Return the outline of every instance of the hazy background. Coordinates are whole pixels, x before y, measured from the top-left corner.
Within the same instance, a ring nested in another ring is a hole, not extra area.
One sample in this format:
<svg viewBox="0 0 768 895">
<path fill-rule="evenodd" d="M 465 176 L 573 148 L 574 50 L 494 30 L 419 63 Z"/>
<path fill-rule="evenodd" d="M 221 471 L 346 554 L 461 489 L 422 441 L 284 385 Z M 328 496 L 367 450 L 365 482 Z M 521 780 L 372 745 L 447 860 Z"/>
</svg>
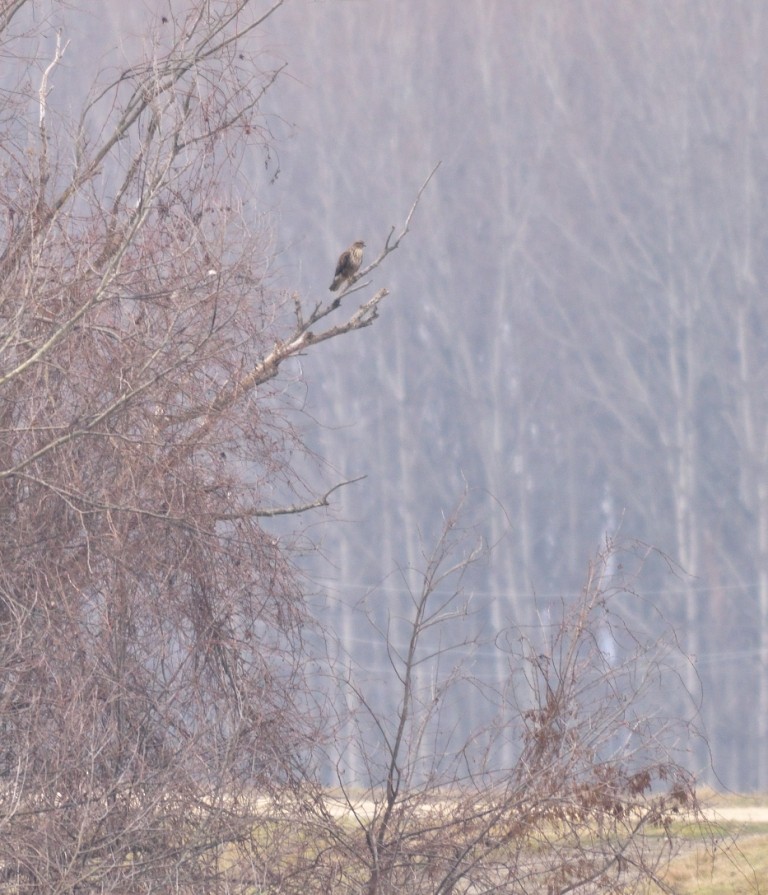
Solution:
<svg viewBox="0 0 768 895">
<path fill-rule="evenodd" d="M 713 756 L 699 747 L 690 760 L 704 779 L 739 789 L 768 789 L 768 309 L 766 297 L 768 6 L 754 2 L 567 0 L 289 0 L 254 40 L 265 69 L 286 60 L 288 67 L 264 101 L 276 148 L 267 168 L 260 154 L 245 171 L 250 213 L 271 216 L 277 253 L 274 280 L 309 304 L 326 296 L 338 252 L 359 237 L 377 254 L 393 224 L 401 225 L 422 181 L 439 160 L 443 163 L 422 199 L 406 242 L 374 275 L 374 286 L 391 289 L 375 327 L 320 347 L 301 364 L 306 383 L 285 385 L 321 427 L 304 424 L 319 463 L 305 472 L 326 485 L 363 474 L 368 478 L 335 494 L 334 525 L 308 528 L 318 551 L 307 558 L 323 620 L 374 676 L 387 657 L 371 650 L 372 634 L 354 607 L 364 598 L 385 615 L 406 608 L 406 575 L 386 578 L 394 568 L 421 564 L 421 539 L 428 543 L 465 488 L 469 488 L 468 518 L 500 545 L 474 584 L 473 620 L 487 631 L 507 624 L 534 625 L 548 605 L 579 590 L 590 558 L 608 535 L 652 543 L 681 566 L 676 576 L 654 560 L 638 582 L 638 600 L 627 605 L 637 627 L 652 633 L 660 612 L 674 624 L 693 665 L 680 671 L 698 698 Z M 58 100 L 99 61 L 87 54 L 104 23 L 85 11 L 60 76 Z M 169 4 L 125 10 L 113 0 L 103 7 L 120 44 Z M 471 658 L 480 677 L 494 678 L 482 652 Z"/>
<path fill-rule="evenodd" d="M 419 534 L 430 537 L 465 486 L 472 488 L 471 513 L 486 520 L 489 537 L 505 535 L 477 590 L 476 602 L 492 624 L 496 616 L 530 622 L 546 602 L 579 589 L 588 560 L 607 534 L 641 539 L 662 549 L 683 568 L 678 577 L 647 570 L 636 608 L 638 624 L 653 624 L 652 602 L 672 621 L 696 665 L 687 682 L 703 692 L 702 713 L 720 780 L 737 789 L 768 788 L 765 716 L 768 712 L 768 439 L 766 255 L 767 7 L 750 2 L 512 2 L 508 0 L 295 0 L 272 19 L 263 48 L 290 65 L 268 101 L 279 143 L 279 177 L 263 195 L 276 210 L 281 278 L 310 301 L 325 294 L 337 253 L 355 238 L 365 238 L 370 256 L 405 214 L 433 163 L 443 161 L 418 210 L 407 243 L 374 277 L 392 290 L 377 326 L 306 358 L 307 406 L 325 427 L 310 434 L 330 481 L 365 473 L 367 480 L 338 494 L 340 526 L 324 533 L 329 614 L 356 601 L 398 564 L 419 563 Z M 371 662 L 365 632 L 348 616 L 347 641 Z M 395 607 L 404 597 L 397 577 L 376 597 Z M 705 752 L 692 759 L 712 782 Z"/>
</svg>

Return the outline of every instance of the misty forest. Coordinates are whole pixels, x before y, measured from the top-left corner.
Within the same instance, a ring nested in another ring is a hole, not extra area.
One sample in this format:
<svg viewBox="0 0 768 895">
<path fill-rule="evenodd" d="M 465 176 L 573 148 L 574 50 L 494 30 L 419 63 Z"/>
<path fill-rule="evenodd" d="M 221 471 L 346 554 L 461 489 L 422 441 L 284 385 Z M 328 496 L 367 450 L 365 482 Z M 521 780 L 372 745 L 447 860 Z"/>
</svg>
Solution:
<svg viewBox="0 0 768 895">
<path fill-rule="evenodd" d="M 689 3 L 656 4 L 483 2 L 366 2 L 291 4 L 271 21 L 268 48 L 291 63 L 267 102 L 291 138 L 278 147 L 279 178 L 262 196 L 275 204 L 279 281 L 311 297 L 322 294 L 337 252 L 359 235 L 376 255 L 436 161 L 442 164 L 426 191 L 407 241 L 374 279 L 393 291 L 378 327 L 306 360 L 307 405 L 319 423 L 308 434 L 331 482 L 364 474 L 368 479 L 335 495 L 337 524 L 323 535 L 322 587 L 341 634 L 348 611 L 399 566 L 417 567 L 419 547 L 466 488 L 496 550 L 475 588 L 475 606 L 492 628 L 500 617 L 530 625 L 552 604 L 580 589 L 586 562 L 606 539 L 638 540 L 664 551 L 678 571 L 648 565 L 631 608 L 639 625 L 653 625 L 657 609 L 674 628 L 692 667 L 686 670 L 712 754 L 697 753 L 695 770 L 706 780 L 739 790 L 768 789 L 768 343 L 760 284 L 765 276 L 760 193 L 768 173 L 768 74 L 762 54 L 768 21 L 759 4 Z M 373 602 L 391 604 L 402 596 L 402 582 L 388 578 Z M 371 647 L 349 621 L 348 650 Z"/>
<path fill-rule="evenodd" d="M 302 893 L 445 895 L 670 892 L 664 870 L 678 849 L 681 818 L 707 832 L 699 788 L 768 792 L 768 310 L 759 285 L 768 279 L 768 216 L 759 195 L 768 184 L 768 10 L 756 2 L 549 0 L 176 0 L 140 3 L 3 0 L 0 16 L 0 893 Z"/>
</svg>

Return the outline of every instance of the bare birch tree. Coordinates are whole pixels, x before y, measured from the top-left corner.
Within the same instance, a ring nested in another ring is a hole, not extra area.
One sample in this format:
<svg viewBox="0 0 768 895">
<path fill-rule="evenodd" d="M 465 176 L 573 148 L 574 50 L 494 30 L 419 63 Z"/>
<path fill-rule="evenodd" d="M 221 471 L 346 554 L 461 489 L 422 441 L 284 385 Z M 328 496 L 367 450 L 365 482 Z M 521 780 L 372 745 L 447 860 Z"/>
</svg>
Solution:
<svg viewBox="0 0 768 895">
<path fill-rule="evenodd" d="M 269 529 L 265 520 L 326 505 L 330 495 L 309 492 L 292 471 L 292 456 L 302 445 L 287 416 L 297 371 L 287 363 L 316 344 L 371 325 L 387 292 L 381 288 L 356 304 L 352 295 L 308 307 L 270 285 L 270 235 L 243 197 L 249 187 L 237 174 L 245 153 L 270 154 L 269 135 L 259 104 L 281 71 L 253 54 L 253 38 L 284 1 L 204 0 L 148 18 L 146 33 L 122 68 L 102 70 L 86 95 L 55 90 L 65 71 L 76 11 L 18 0 L 0 15 L 4 59 L 17 78 L 0 96 L 0 203 L 5 217 L 0 254 L 0 643 L 0 875 L 13 892 L 209 892 L 252 887 L 262 868 L 254 866 L 257 800 L 299 784 L 320 733 L 318 709 L 303 673 L 305 609 L 293 565 L 291 539 Z M 49 55 L 40 63 L 28 49 L 45 46 Z M 378 259 L 397 246 L 394 232 Z"/>
</svg>

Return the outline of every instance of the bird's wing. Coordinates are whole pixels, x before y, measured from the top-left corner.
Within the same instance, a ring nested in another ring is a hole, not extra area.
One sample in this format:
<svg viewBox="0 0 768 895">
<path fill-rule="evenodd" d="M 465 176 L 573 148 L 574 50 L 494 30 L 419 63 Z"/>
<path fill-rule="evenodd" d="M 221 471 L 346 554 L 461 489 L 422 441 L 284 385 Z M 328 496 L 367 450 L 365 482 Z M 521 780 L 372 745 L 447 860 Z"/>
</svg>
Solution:
<svg viewBox="0 0 768 895">
<path fill-rule="evenodd" d="M 346 249 L 339 257 L 334 276 L 342 275 L 349 268 L 351 260 L 350 251 Z"/>
</svg>

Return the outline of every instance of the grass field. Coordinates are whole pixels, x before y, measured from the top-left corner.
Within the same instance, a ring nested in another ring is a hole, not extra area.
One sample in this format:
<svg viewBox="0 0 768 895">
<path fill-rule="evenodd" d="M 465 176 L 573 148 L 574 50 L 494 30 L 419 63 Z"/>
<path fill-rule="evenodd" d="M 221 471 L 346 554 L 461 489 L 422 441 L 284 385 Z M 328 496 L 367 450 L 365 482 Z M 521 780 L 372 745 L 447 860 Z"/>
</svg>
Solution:
<svg viewBox="0 0 768 895">
<path fill-rule="evenodd" d="M 676 892 L 686 895 L 695 893 L 699 895 L 754 895 L 758 893 L 768 893 L 768 834 L 741 833 L 734 839 L 725 839 L 713 852 L 703 846 L 684 852 L 673 861 L 668 871 L 666 880 Z"/>
<path fill-rule="evenodd" d="M 671 864 L 666 879 L 672 888 L 683 895 L 743 895 L 768 895 L 768 796 L 726 796 L 713 794 L 703 800 L 708 807 L 707 816 L 716 833 L 716 847 L 701 842 L 698 835 L 692 828 L 690 848 L 684 848 Z"/>
</svg>

